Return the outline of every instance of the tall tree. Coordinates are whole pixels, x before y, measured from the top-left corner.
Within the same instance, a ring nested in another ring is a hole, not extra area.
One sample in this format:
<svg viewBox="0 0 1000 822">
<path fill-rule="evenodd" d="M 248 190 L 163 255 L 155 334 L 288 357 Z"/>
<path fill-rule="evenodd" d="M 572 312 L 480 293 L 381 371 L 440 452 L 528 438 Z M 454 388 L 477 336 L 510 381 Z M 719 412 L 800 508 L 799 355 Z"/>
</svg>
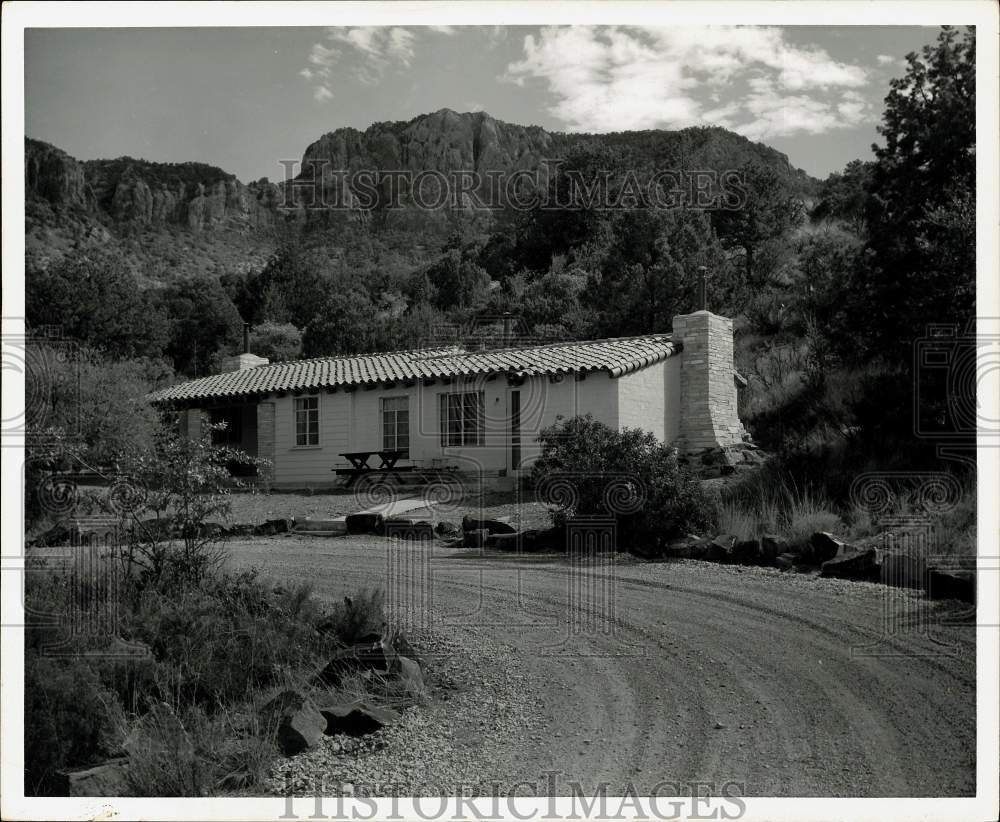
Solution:
<svg viewBox="0 0 1000 822">
<path fill-rule="evenodd" d="M 855 160 L 847 164 L 843 172 L 833 172 L 822 184 L 818 200 L 810 215 L 813 220 L 838 220 L 843 222 L 859 235 L 864 233 L 866 226 L 866 210 L 874 163 Z"/>
<path fill-rule="evenodd" d="M 907 55 L 908 69 L 904 77 L 892 81 L 881 128 L 886 144 L 873 146 L 876 156 L 867 211 L 869 234 L 867 264 L 858 268 L 852 292 L 865 321 L 858 324 L 854 349 L 859 357 L 879 356 L 905 368 L 912 362 L 913 341 L 924 334 L 929 324 L 954 323 L 964 327 L 975 314 L 975 231 L 974 208 L 976 146 L 975 141 L 975 31 L 971 27 L 962 34 L 950 27 L 943 27 L 936 44 Z"/>
<path fill-rule="evenodd" d="M 789 230 L 801 224 L 803 217 L 803 205 L 798 196 L 791 193 L 774 169 L 749 161 L 740 170 L 742 195 L 732 207 L 712 211 L 713 223 L 725 248 L 741 256 L 743 285 L 754 290 L 766 284 L 775 267 L 770 263 L 777 257 L 768 246 L 780 241 Z"/>
<path fill-rule="evenodd" d="M 234 351 L 241 338 L 242 322 L 235 305 L 217 280 L 197 276 L 178 281 L 167 288 L 163 296 L 163 309 L 171 324 L 171 334 L 166 353 L 173 359 L 175 370 L 189 376 L 200 376 L 209 372 L 213 359 L 217 353 Z"/>
</svg>

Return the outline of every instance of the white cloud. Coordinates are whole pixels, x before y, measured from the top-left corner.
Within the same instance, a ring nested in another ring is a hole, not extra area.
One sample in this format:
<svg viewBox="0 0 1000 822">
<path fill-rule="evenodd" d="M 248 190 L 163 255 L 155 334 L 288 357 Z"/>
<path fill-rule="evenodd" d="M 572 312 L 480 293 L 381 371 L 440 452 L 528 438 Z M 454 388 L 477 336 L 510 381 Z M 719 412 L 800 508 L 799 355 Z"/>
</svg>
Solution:
<svg viewBox="0 0 1000 822">
<path fill-rule="evenodd" d="M 415 54 L 414 48 L 416 36 L 411 30 L 401 27 L 330 27 L 325 30 L 326 42 L 314 43 L 308 56 L 309 66 L 298 73 L 313 86 L 314 98 L 321 102 L 330 99 L 333 95 L 330 87 L 331 69 L 335 64 L 345 64 L 347 71 L 366 84 L 376 85 L 388 69 L 394 67 L 409 67 Z"/>
<path fill-rule="evenodd" d="M 549 27 L 524 39 L 522 59 L 509 65 L 504 78 L 523 86 L 530 79 L 543 81 L 555 98 L 550 111 L 572 131 L 604 131 L 661 127 L 680 128 L 697 124 L 720 124 L 757 138 L 805 132 L 816 133 L 856 123 L 866 111 L 864 100 L 846 96 L 868 83 L 864 68 L 835 60 L 824 49 L 791 44 L 780 29 L 759 27 L 647 28 L 643 27 Z"/>
<path fill-rule="evenodd" d="M 879 65 L 889 65 L 897 62 L 897 58 L 890 55 L 880 54 L 876 58 Z"/>
<path fill-rule="evenodd" d="M 433 32 L 449 36 L 457 33 L 457 29 L 455 27 L 447 25 L 441 26 L 427 26 L 426 28 Z"/>
</svg>

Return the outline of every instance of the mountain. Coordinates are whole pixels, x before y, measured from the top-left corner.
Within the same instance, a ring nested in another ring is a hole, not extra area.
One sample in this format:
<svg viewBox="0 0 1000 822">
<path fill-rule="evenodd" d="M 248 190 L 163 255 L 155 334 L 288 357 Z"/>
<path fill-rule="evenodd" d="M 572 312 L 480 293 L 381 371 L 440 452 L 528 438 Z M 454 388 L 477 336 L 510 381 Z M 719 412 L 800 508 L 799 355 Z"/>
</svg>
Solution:
<svg viewBox="0 0 1000 822">
<path fill-rule="evenodd" d="M 489 231 L 489 214 L 457 216 L 448 212 L 428 213 L 403 210 L 367 225 L 369 214 L 354 220 L 318 219 L 305 211 L 301 187 L 260 181 L 245 184 L 220 168 L 200 163 L 157 163 L 129 157 L 81 162 L 45 142 L 25 139 L 26 253 L 28 270 L 47 267 L 69 253 L 97 246 L 119 248 L 141 280 L 154 285 L 188 274 L 221 275 L 228 272 L 260 269 L 289 231 L 326 232 L 334 246 L 343 232 L 373 231 L 395 236 L 389 245 L 425 250 L 407 255 L 414 263 L 434 255 L 437 243 L 463 218 L 477 233 Z M 375 123 L 364 131 L 344 127 L 324 135 L 304 149 L 300 181 L 309 178 L 317 164 L 328 169 L 451 173 L 461 171 L 513 173 L 538 169 L 543 161 L 587 149 L 611 150 L 629 167 L 722 170 L 737 168 L 749 162 L 772 168 L 789 192 L 808 199 L 818 182 L 791 165 L 782 153 L 720 128 L 691 128 L 679 131 L 649 131 L 606 134 L 568 134 L 498 121 L 485 112 L 461 113 L 445 109 L 407 121 Z M 294 202 L 299 208 L 281 208 Z"/>
</svg>

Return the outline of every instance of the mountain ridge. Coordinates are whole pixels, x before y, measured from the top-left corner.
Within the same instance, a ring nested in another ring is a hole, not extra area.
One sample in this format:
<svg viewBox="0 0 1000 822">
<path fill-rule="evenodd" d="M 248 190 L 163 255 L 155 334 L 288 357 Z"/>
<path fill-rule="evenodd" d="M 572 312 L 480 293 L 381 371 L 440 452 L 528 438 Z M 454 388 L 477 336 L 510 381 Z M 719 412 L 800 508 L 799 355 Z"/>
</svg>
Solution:
<svg viewBox="0 0 1000 822">
<path fill-rule="evenodd" d="M 325 133 L 305 147 L 298 176 L 292 184 L 261 179 L 245 183 L 223 168 L 199 162 L 163 163 L 128 156 L 80 161 L 52 144 L 25 138 L 26 229 L 28 268 L 49 266 L 71 250 L 109 244 L 121 246 L 141 279 L 166 282 L 179 275 L 245 270 L 265 264 L 287 224 L 330 231 L 331 220 L 310 214 L 296 185 L 311 178 L 310 165 L 342 170 L 470 172 L 514 172 L 538 170 L 541 164 L 582 150 L 612 151 L 628 168 L 722 170 L 753 163 L 772 168 L 788 191 L 806 199 L 819 182 L 790 164 L 785 154 L 719 127 L 695 127 L 676 131 L 654 130 L 602 134 L 551 132 L 539 126 L 506 123 L 485 112 L 459 112 L 446 108 L 406 120 L 374 122 L 364 130 L 344 126 Z M 445 231 L 450 219 L 446 214 L 415 214 L 383 220 L 381 226 L 414 232 L 427 223 L 435 234 Z M 480 230 L 489 218 L 476 217 Z M 368 219 L 362 212 L 354 220 Z"/>
</svg>

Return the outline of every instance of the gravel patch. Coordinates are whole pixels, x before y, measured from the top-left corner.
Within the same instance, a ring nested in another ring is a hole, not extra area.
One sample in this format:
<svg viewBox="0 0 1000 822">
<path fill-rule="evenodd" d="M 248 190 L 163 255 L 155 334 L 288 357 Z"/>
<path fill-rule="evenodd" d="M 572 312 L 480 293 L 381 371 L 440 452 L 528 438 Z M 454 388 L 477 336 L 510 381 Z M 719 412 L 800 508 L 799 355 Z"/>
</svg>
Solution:
<svg viewBox="0 0 1000 822">
<path fill-rule="evenodd" d="M 324 736 L 315 747 L 294 757 L 279 759 L 272 768 L 266 787 L 276 795 L 375 796 L 447 795 L 490 795 L 492 783 L 505 778 L 504 754 L 527 742 L 532 728 L 538 724 L 538 713 L 525 675 L 516 672 L 514 648 L 502 644 L 478 642 L 468 649 L 451 641 L 429 635 L 418 638 L 418 647 L 425 658 L 428 695 L 424 702 L 404 711 L 400 721 L 366 737 L 354 738 L 344 735 Z"/>
</svg>

